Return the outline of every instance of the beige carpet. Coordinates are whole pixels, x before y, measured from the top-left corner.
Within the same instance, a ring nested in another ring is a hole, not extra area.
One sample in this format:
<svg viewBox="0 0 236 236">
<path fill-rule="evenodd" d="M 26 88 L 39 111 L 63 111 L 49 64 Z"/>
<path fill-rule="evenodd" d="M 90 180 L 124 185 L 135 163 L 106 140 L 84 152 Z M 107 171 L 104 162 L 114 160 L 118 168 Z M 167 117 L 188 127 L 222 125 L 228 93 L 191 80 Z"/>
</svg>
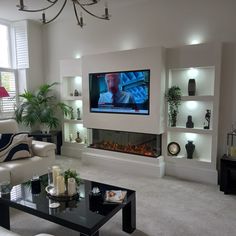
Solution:
<svg viewBox="0 0 236 236">
<path fill-rule="evenodd" d="M 176 179 L 170 177 L 166 177 L 162 179 L 153 179 L 142 177 L 142 172 L 135 175 L 123 175 L 119 173 L 114 173 L 108 170 L 103 170 L 92 167 L 82 166 L 78 160 L 69 158 L 59 157 L 57 160 L 65 169 L 70 167 L 78 169 L 82 178 L 99 181 L 122 186 L 137 190 L 137 229 L 133 235 L 136 236 L 236 236 L 236 196 L 226 195 L 219 191 L 218 186 L 205 185 Z M 14 210 L 11 213 L 11 229 L 16 232 L 24 236 L 30 236 L 41 232 L 53 234 L 57 236 L 78 236 L 79 233 L 21 212 Z M 122 232 L 121 217 L 121 213 L 119 213 L 100 230 L 100 236 L 118 236 L 129 235 Z"/>
</svg>

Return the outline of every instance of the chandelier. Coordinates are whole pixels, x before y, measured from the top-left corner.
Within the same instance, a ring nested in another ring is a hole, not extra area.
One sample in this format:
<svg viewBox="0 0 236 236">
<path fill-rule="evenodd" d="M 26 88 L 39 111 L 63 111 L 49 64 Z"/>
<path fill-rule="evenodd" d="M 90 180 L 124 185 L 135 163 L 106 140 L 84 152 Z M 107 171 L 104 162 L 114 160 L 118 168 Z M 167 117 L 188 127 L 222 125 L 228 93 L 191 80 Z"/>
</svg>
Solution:
<svg viewBox="0 0 236 236">
<path fill-rule="evenodd" d="M 60 9 L 55 16 L 51 19 L 47 20 L 45 11 L 57 5 L 57 3 L 62 2 L 62 0 L 45 0 L 49 5 L 44 7 L 40 9 L 28 9 L 28 7 L 24 4 L 24 0 L 19 0 L 19 5 L 16 6 L 19 8 L 19 11 L 30 12 L 42 12 L 42 17 L 41 21 L 43 24 L 47 24 L 52 22 L 52 21 L 56 20 L 61 13 L 65 7 L 68 1 L 72 4 L 75 16 L 77 23 L 82 29 L 85 24 L 83 19 L 82 12 L 83 11 L 92 16 L 98 19 L 105 20 L 109 20 L 110 16 L 108 10 L 107 2 L 105 2 L 105 10 L 104 15 L 100 16 L 97 15 L 88 10 L 88 7 L 96 4 L 101 0 L 64 0 L 64 1 L 61 6 Z M 78 13 L 78 9 L 80 9 L 80 16 Z"/>
</svg>

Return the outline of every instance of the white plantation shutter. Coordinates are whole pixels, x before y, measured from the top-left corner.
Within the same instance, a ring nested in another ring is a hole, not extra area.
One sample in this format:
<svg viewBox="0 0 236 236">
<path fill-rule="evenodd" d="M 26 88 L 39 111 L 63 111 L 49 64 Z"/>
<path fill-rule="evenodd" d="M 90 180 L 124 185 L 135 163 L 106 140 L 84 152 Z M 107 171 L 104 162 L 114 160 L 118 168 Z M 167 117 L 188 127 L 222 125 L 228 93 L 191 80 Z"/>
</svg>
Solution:
<svg viewBox="0 0 236 236">
<path fill-rule="evenodd" d="M 16 67 L 19 69 L 24 69 L 29 68 L 29 63 L 28 44 L 28 38 L 27 25 L 27 21 L 21 21 L 13 23 L 13 28 L 15 41 L 16 59 Z"/>
<path fill-rule="evenodd" d="M 16 84 L 15 71 L 13 70 L 3 71 L 5 70 L 0 70 L 0 85 L 5 87 L 10 96 L 11 97 L 7 97 L 1 98 L 0 105 L 0 113 L 10 113 L 14 112 L 14 108 L 16 103 Z"/>
</svg>

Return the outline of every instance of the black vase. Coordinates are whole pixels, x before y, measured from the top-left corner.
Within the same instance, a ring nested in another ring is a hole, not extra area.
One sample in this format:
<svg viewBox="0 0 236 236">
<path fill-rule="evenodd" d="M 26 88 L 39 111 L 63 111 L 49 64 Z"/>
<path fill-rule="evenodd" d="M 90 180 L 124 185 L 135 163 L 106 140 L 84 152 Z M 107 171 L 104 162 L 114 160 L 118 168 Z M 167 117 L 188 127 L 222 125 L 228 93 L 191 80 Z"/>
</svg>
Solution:
<svg viewBox="0 0 236 236">
<path fill-rule="evenodd" d="M 185 146 L 187 153 L 187 157 L 188 159 L 192 159 L 193 158 L 193 154 L 195 149 L 195 144 L 194 146 L 193 141 L 188 141 L 188 142 Z"/>
<path fill-rule="evenodd" d="M 194 124 L 192 120 L 192 116 L 190 115 L 187 117 L 186 128 L 194 128 Z"/>
<path fill-rule="evenodd" d="M 176 127 L 177 119 L 177 112 L 175 109 L 172 114 L 171 112 L 170 116 L 169 114 L 170 122 L 171 127 Z"/>
<path fill-rule="evenodd" d="M 188 86 L 188 95 L 191 96 L 195 96 L 196 92 L 196 84 L 195 79 L 189 79 Z"/>
</svg>

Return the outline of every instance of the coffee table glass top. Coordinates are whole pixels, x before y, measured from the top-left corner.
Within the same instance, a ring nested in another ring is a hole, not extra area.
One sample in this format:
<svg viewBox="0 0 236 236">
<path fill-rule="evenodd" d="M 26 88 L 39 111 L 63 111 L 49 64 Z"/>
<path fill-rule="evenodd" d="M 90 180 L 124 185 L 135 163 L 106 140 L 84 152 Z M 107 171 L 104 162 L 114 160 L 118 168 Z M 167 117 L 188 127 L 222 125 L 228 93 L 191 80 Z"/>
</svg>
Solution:
<svg viewBox="0 0 236 236">
<path fill-rule="evenodd" d="M 49 208 L 49 203 L 58 202 L 48 198 L 45 188 L 47 185 L 47 175 L 41 176 L 41 192 L 38 194 L 32 194 L 30 182 L 14 186 L 9 194 L 0 195 L 2 201 L 6 203 L 10 206 L 51 221 L 81 232 L 88 234 L 95 232 L 125 205 L 134 197 L 135 191 L 92 181 L 86 180 L 82 180 L 79 189 L 79 194 L 80 196 L 78 200 L 66 201 L 60 202 L 60 206 L 57 208 Z M 93 202 L 89 199 L 89 194 L 94 187 L 98 187 L 104 195 L 106 190 L 127 190 L 127 196 L 122 204 L 116 204 L 104 202 L 97 204 Z"/>
</svg>

